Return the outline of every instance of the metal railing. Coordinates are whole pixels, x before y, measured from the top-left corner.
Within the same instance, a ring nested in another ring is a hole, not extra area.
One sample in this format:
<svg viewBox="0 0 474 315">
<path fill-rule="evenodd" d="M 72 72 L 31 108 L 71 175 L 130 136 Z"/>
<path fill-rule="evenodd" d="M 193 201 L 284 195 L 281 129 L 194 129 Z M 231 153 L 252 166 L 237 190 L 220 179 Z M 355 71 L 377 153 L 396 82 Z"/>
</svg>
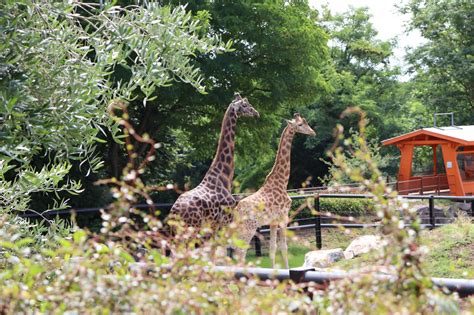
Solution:
<svg viewBox="0 0 474 315">
<path fill-rule="evenodd" d="M 282 281 L 291 280 L 296 283 L 302 283 L 313 282 L 319 284 L 325 285 L 332 281 L 344 279 L 345 278 L 353 277 L 357 274 L 346 272 L 319 272 L 312 268 L 277 269 L 263 268 L 249 268 L 239 267 L 217 266 L 212 269 L 212 271 L 223 272 L 233 276 L 237 279 L 252 277 L 256 277 L 263 281 L 271 279 Z M 457 292 L 460 297 L 465 297 L 470 295 L 474 295 L 474 280 L 464 279 L 438 278 L 431 278 L 434 285 L 441 288 L 445 288 L 451 292 Z M 384 281 L 395 281 L 397 277 L 390 275 L 385 275 L 379 274 L 374 276 L 377 280 Z"/>
<path fill-rule="evenodd" d="M 314 207 L 318 215 L 311 218 L 307 218 L 291 221 L 288 227 L 289 230 L 309 229 L 314 229 L 316 247 L 321 250 L 323 244 L 322 235 L 322 228 L 335 228 L 339 227 L 350 228 L 366 228 L 379 226 L 381 224 L 375 223 L 364 224 L 348 223 L 322 223 L 324 209 L 321 209 L 321 204 L 320 200 L 324 198 L 331 199 L 372 199 L 373 195 L 361 194 L 320 194 L 314 196 Z M 436 224 L 435 207 L 435 200 L 470 201 L 471 205 L 471 216 L 474 216 L 474 196 L 451 196 L 419 195 L 406 195 L 397 197 L 414 200 L 428 200 L 429 218 L 429 224 L 421 224 L 421 228 L 427 228 L 431 229 L 445 225 L 445 224 Z M 253 240 L 256 256 L 262 256 L 261 242 L 260 237 L 256 235 Z M 311 196 L 306 195 L 300 195 L 296 196 L 289 196 L 293 200 L 310 198 Z M 313 223 L 297 226 L 291 226 L 292 222 L 308 221 Z M 270 229 L 261 227 L 257 231 L 258 234 L 269 233 Z"/>
<path fill-rule="evenodd" d="M 312 268 L 275 269 L 265 268 L 248 268 L 221 266 L 216 266 L 213 271 L 228 273 L 239 279 L 243 277 L 257 277 L 261 280 L 276 279 L 280 281 L 291 280 L 298 283 L 307 282 L 314 282 L 320 284 L 327 284 L 331 281 L 353 276 L 353 274 L 346 272 L 317 272 Z M 322 228 L 333 228 L 342 226 L 348 228 L 358 228 L 375 227 L 380 224 L 330 223 L 321 223 L 322 212 L 320 200 L 324 198 L 331 199 L 336 199 L 340 198 L 347 199 L 372 199 L 373 195 L 361 194 L 304 194 L 289 197 L 293 200 L 310 198 L 314 198 L 315 209 L 319 214 L 311 218 L 296 219 L 292 222 L 312 221 L 314 223 L 297 226 L 289 226 L 288 229 L 295 229 L 314 228 L 316 243 L 318 249 L 322 249 Z M 428 228 L 434 228 L 443 225 L 434 223 L 436 218 L 434 212 L 435 200 L 441 200 L 462 201 L 471 203 L 471 215 L 474 216 L 474 196 L 451 196 L 419 195 L 406 195 L 397 197 L 414 200 L 428 200 L 429 213 L 430 223 L 421 226 Z M 456 292 L 462 297 L 474 295 L 474 280 L 442 278 L 432 278 L 433 284 L 436 286 L 445 288 L 451 292 Z M 75 213 L 79 214 L 90 213 L 98 213 L 102 208 L 84 208 L 82 209 L 70 209 L 51 211 L 41 215 L 33 212 L 23 214 L 22 217 L 37 217 L 42 215 L 53 216 Z M 376 275 L 377 279 L 384 281 L 391 281 L 395 280 L 395 276 L 385 275 Z M 261 246 L 259 237 L 254 238 L 257 256 L 261 256 Z M 157 203 L 153 205 L 157 208 L 171 208 L 173 203 Z M 137 208 L 147 208 L 151 205 L 144 204 L 134 206 Z M 259 229 L 258 233 L 266 233 L 266 229 Z"/>
<path fill-rule="evenodd" d="M 380 226 L 378 223 L 359 224 L 357 223 L 322 223 L 322 218 L 327 217 L 320 214 L 325 211 L 321 207 L 320 199 L 372 199 L 373 195 L 363 194 L 303 194 L 290 196 L 291 200 L 299 200 L 309 198 L 314 198 L 314 207 L 318 215 L 308 218 L 296 219 L 289 223 L 288 230 L 314 229 L 316 248 L 321 249 L 323 244 L 322 233 L 322 228 L 336 228 L 340 227 L 349 228 L 367 228 Z M 422 224 L 421 228 L 428 228 L 432 229 L 445 224 L 436 224 L 435 207 L 435 200 L 467 201 L 471 201 L 471 215 L 474 216 L 474 196 L 449 196 L 427 195 L 406 195 L 397 197 L 406 199 L 417 200 L 428 200 L 429 216 L 429 224 Z M 84 208 L 82 209 L 68 209 L 51 211 L 40 214 L 32 212 L 22 214 L 21 217 L 44 217 L 48 218 L 56 216 L 74 213 L 78 214 L 91 213 L 98 213 L 102 208 Z M 258 257 L 262 256 L 262 246 L 259 234 L 270 233 L 268 228 L 261 227 L 257 229 L 257 234 L 252 241 L 254 243 L 255 253 Z M 173 203 L 157 203 L 153 205 L 159 209 L 170 209 Z M 143 204 L 133 206 L 137 208 L 149 208 L 151 205 Z M 308 224 L 294 226 L 292 223 L 305 222 L 303 221 L 312 222 Z"/>
<path fill-rule="evenodd" d="M 239 280 L 243 278 L 257 278 L 262 281 L 271 280 L 277 280 L 281 282 L 292 280 L 295 283 L 309 283 L 311 282 L 325 286 L 331 282 L 348 278 L 352 278 L 362 273 L 359 272 L 347 272 L 343 271 L 331 272 L 327 272 L 315 271 L 315 268 L 307 267 L 302 267 L 286 269 L 278 269 L 255 267 L 221 266 L 207 267 L 207 272 L 214 273 L 222 273 Z M 461 298 L 474 294 L 474 280 L 470 279 L 442 278 L 431 278 L 433 285 L 448 290 L 450 293 L 457 292 Z M 139 262 L 131 263 L 128 267 L 147 270 L 149 272 L 153 272 L 154 266 L 147 263 Z M 381 281 L 397 281 L 396 275 L 379 274 L 374 274 L 375 279 Z M 171 271 L 172 266 L 165 265 L 160 267 Z"/>
</svg>

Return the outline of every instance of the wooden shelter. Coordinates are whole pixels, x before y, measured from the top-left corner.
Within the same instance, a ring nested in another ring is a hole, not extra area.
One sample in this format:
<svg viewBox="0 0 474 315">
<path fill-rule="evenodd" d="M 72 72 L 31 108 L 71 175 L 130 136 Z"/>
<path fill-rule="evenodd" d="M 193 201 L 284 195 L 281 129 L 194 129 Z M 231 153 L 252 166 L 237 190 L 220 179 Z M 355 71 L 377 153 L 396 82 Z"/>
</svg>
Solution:
<svg viewBox="0 0 474 315">
<path fill-rule="evenodd" d="M 421 193 L 447 193 L 458 196 L 473 195 L 474 191 L 474 125 L 469 126 L 457 126 L 425 128 L 382 141 L 382 145 L 394 145 L 398 147 L 401 153 L 400 165 L 396 187 L 400 194 Z M 413 174 L 413 155 L 415 147 L 428 146 L 432 148 L 433 162 L 432 174 L 417 176 Z M 437 162 L 442 159 L 442 163 Z"/>
</svg>

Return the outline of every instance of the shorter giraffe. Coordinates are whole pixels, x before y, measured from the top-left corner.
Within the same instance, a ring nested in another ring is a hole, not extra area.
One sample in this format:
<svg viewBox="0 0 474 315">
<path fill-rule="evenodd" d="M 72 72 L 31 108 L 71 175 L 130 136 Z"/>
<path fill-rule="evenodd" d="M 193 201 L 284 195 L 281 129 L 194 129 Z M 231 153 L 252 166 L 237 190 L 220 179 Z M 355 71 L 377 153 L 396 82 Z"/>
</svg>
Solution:
<svg viewBox="0 0 474 315">
<path fill-rule="evenodd" d="M 233 217 L 231 210 L 237 204 L 231 193 L 231 188 L 234 172 L 234 147 L 235 129 L 238 117 L 245 116 L 254 117 L 258 117 L 259 113 L 252 107 L 246 98 L 242 98 L 237 92 L 235 98 L 230 104 L 223 118 L 220 137 L 216 154 L 212 163 L 204 178 L 198 186 L 191 190 L 180 195 L 172 207 L 168 220 L 171 218 L 177 220 L 181 220 L 185 225 L 200 228 L 205 225 L 209 225 L 214 231 L 232 222 Z"/>
<path fill-rule="evenodd" d="M 284 130 L 281 137 L 274 165 L 261 188 L 253 194 L 241 200 L 236 207 L 237 225 L 238 223 L 237 233 L 239 238 L 249 244 L 256 232 L 257 228 L 266 225 L 270 225 L 270 256 L 273 268 L 275 265 L 275 259 L 277 236 L 277 231 L 279 226 L 278 242 L 285 263 L 285 267 L 288 268 L 288 261 L 286 235 L 286 230 L 288 222 L 288 215 L 291 205 L 291 200 L 287 192 L 287 188 L 290 172 L 290 162 L 292 141 L 295 134 L 300 133 L 312 136 L 316 134 L 307 123 L 299 114 L 295 114 L 294 119 L 287 121 L 288 125 Z M 234 251 L 240 263 L 244 262 L 247 250 L 239 248 Z"/>
</svg>

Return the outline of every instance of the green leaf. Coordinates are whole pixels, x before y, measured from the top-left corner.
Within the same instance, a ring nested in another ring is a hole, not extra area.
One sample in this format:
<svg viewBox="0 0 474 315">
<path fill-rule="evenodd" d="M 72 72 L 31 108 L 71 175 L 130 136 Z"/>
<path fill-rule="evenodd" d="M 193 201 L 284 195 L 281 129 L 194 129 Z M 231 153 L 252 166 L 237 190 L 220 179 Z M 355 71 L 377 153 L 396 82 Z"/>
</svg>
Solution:
<svg viewBox="0 0 474 315">
<path fill-rule="evenodd" d="M 128 253 L 124 251 L 120 251 L 120 252 L 119 256 L 125 260 L 130 263 L 134 263 L 135 261 L 135 259 Z"/>
<path fill-rule="evenodd" d="M 80 244 L 84 243 L 86 241 L 87 237 L 87 235 L 85 231 L 80 229 L 80 230 L 75 231 L 73 235 L 73 239 L 75 243 Z"/>
</svg>

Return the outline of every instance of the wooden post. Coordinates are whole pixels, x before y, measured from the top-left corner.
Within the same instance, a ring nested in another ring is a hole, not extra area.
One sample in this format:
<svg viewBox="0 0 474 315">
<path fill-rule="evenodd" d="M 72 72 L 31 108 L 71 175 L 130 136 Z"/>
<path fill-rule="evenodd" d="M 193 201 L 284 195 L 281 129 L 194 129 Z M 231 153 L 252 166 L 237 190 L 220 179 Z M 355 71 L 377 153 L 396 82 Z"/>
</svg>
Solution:
<svg viewBox="0 0 474 315">
<path fill-rule="evenodd" d="M 463 183 L 459 169 L 457 161 L 456 150 L 456 145 L 452 144 L 442 144 L 443 160 L 444 160 L 447 178 L 450 191 L 450 195 L 464 196 L 465 195 Z"/>
<path fill-rule="evenodd" d="M 400 167 L 398 176 L 398 180 L 401 181 L 405 181 L 410 180 L 411 176 L 412 167 L 413 155 L 414 145 L 412 144 L 405 144 L 398 146 L 401 152 Z"/>
</svg>

